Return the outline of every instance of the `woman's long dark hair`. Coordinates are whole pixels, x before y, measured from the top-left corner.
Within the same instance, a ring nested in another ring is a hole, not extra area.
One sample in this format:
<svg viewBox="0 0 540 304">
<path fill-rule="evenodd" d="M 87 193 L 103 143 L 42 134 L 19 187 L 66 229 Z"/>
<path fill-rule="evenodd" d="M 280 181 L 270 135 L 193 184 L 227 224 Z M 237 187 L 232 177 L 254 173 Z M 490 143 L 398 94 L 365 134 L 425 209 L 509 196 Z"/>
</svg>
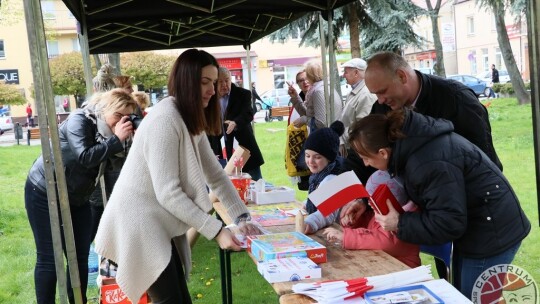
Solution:
<svg viewBox="0 0 540 304">
<path fill-rule="evenodd" d="M 406 113 L 402 110 L 390 111 L 387 115 L 379 114 L 371 114 L 353 123 L 349 131 L 349 144 L 355 152 L 361 155 L 372 155 L 377 153 L 380 149 L 389 148 L 399 139 L 405 137 L 405 134 L 401 131 L 405 118 Z"/>
<path fill-rule="evenodd" d="M 211 135 L 218 135 L 221 131 L 221 111 L 219 103 L 215 94 L 211 98 L 207 107 L 203 108 L 202 103 L 201 86 L 202 68 L 212 65 L 219 69 L 218 61 L 211 55 L 205 51 L 194 49 L 190 49 L 183 52 L 177 59 L 173 67 L 169 76 L 168 89 L 169 94 L 175 98 L 175 104 L 191 135 L 197 135 L 204 131 Z"/>
</svg>

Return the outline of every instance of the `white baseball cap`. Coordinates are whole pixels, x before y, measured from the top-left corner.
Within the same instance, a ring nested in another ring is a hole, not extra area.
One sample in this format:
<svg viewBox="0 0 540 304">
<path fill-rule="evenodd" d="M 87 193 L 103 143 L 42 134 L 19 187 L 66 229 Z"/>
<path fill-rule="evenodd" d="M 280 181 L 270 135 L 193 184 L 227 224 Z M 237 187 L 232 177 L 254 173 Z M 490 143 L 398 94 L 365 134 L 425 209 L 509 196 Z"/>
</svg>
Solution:
<svg viewBox="0 0 540 304">
<path fill-rule="evenodd" d="M 365 60 L 358 58 L 354 58 L 344 63 L 342 66 L 343 67 L 355 68 L 360 70 L 364 70 L 367 68 L 367 64 Z"/>
</svg>

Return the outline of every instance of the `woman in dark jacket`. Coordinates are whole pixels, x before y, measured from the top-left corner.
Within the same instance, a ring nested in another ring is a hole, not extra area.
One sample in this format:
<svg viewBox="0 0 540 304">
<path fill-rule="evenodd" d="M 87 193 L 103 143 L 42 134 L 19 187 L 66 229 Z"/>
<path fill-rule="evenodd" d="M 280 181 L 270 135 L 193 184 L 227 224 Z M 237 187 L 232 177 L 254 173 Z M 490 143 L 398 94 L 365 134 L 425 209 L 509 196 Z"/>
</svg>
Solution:
<svg viewBox="0 0 540 304">
<path fill-rule="evenodd" d="M 86 289 L 88 277 L 88 257 L 91 240 L 91 214 L 88 200 L 95 187 L 105 161 L 116 154 L 124 152 L 124 143 L 133 133 L 133 127 L 127 115 L 133 113 L 136 107 L 136 103 L 129 93 L 121 89 L 115 89 L 106 93 L 94 95 L 89 105 L 72 113 L 59 127 L 59 136 L 70 207 L 83 300 L 86 304 Z M 29 220 L 34 236 L 37 252 L 37 258 L 34 275 L 37 304 L 55 304 L 56 282 L 55 262 L 49 214 L 47 192 L 47 182 L 44 170 L 43 159 L 41 155 L 33 165 L 29 172 L 25 187 L 25 204 Z M 74 303 L 73 292 L 68 278 L 68 294 L 70 302 Z"/>
<path fill-rule="evenodd" d="M 385 230 L 394 231 L 401 240 L 412 243 L 430 245 L 443 244 L 452 240 L 454 247 L 454 252 L 461 292 L 470 299 L 473 286 L 479 275 L 485 270 L 494 265 L 511 263 L 522 241 L 530 231 L 531 227 L 510 184 L 496 165 L 477 147 L 461 136 L 453 132 L 453 125 L 450 121 L 428 117 L 409 110 L 398 110 L 385 115 L 370 115 L 355 123 L 351 129 L 350 144 L 366 164 L 381 170 L 387 170 L 392 174 L 403 178 L 408 197 L 418 205 L 420 212 L 398 214 L 389 204 L 392 211 L 387 216 L 376 215 L 377 220 Z"/>
</svg>

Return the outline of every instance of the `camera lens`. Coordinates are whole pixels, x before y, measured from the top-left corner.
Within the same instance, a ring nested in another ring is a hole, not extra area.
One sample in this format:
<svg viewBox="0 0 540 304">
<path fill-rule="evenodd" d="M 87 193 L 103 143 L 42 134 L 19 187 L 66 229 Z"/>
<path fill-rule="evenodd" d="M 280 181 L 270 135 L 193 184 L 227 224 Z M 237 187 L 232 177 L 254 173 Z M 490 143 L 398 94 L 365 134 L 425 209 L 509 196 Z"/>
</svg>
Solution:
<svg viewBox="0 0 540 304">
<path fill-rule="evenodd" d="M 129 120 L 131 121 L 134 128 L 135 129 L 137 129 L 142 121 L 142 118 L 135 114 L 130 114 L 129 116 Z"/>
</svg>

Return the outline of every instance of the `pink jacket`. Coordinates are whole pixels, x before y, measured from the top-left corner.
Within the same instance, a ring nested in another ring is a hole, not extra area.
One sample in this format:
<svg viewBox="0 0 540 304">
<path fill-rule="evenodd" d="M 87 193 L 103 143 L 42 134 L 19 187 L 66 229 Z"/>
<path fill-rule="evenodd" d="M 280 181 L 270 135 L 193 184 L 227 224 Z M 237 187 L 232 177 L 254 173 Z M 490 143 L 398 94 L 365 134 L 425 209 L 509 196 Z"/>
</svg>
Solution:
<svg viewBox="0 0 540 304">
<path fill-rule="evenodd" d="M 373 210 L 368 209 L 364 213 L 358 223 L 357 228 L 343 228 L 343 249 L 350 249 L 383 250 L 408 266 L 413 268 L 421 265 L 419 254 L 419 246 L 414 244 L 404 242 L 398 239 L 397 236 L 388 231 L 384 230 L 375 220 L 374 214 Z"/>
</svg>

